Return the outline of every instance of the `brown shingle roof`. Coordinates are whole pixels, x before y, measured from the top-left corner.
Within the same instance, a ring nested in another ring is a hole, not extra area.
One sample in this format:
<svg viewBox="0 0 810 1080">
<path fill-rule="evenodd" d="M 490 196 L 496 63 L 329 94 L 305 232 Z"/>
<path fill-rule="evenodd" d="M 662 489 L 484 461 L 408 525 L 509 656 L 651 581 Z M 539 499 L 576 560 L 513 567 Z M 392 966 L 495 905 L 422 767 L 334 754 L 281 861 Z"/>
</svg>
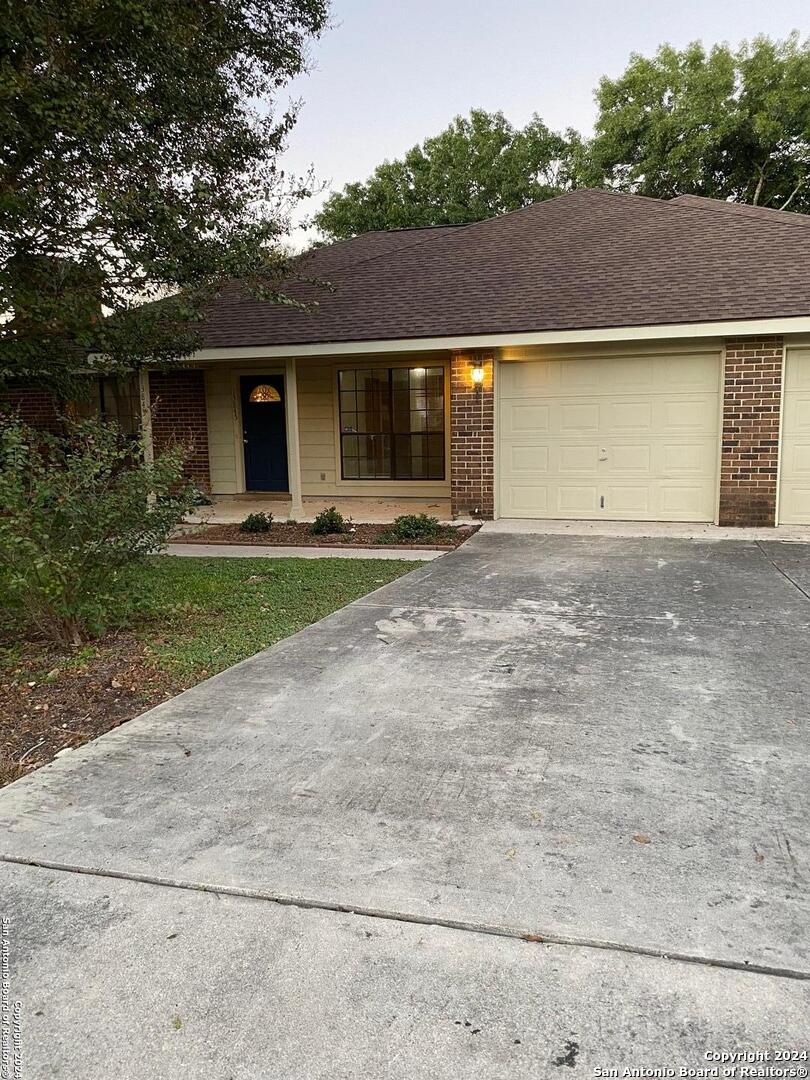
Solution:
<svg viewBox="0 0 810 1080">
<path fill-rule="evenodd" d="M 381 340 L 797 316 L 810 314 L 810 233 L 795 224 L 810 218 L 688 197 L 669 202 L 585 188 L 493 219 L 462 226 L 368 234 L 312 252 L 300 261 L 302 275 L 330 280 L 334 293 L 307 283 L 293 283 L 288 291 L 299 299 L 320 302 L 316 314 L 253 300 L 235 283 L 227 287 L 213 305 L 204 334 L 207 347 Z"/>
<path fill-rule="evenodd" d="M 770 221 L 789 225 L 810 226 L 810 216 L 802 214 L 767 207 L 723 201 L 694 195 L 687 194 L 672 198 L 671 203 L 694 208 L 734 214 L 740 216 L 744 216 L 763 222 Z"/>
</svg>

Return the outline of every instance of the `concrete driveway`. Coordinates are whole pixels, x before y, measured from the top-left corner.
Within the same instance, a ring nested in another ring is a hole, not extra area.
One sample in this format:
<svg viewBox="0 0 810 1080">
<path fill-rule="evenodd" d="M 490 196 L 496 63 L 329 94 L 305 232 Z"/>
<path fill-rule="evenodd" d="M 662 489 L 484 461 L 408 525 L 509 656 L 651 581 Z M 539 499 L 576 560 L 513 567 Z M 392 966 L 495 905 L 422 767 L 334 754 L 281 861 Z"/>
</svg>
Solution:
<svg viewBox="0 0 810 1080">
<path fill-rule="evenodd" d="M 716 1054 L 810 1050 L 810 937 L 808 663 L 810 545 L 483 534 L 464 546 L 0 792 L 2 913 L 10 917 L 12 992 L 23 999 L 24 1076 L 171 1078 L 527 1078 L 595 1075 L 596 1069 L 711 1067 Z"/>
</svg>

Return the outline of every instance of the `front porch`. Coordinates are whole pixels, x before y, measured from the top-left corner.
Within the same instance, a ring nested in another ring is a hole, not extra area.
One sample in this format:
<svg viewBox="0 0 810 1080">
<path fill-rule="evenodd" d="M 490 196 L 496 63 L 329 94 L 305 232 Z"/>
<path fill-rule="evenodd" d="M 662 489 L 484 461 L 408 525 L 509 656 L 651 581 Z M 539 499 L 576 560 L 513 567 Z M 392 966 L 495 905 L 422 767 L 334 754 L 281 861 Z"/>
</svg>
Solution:
<svg viewBox="0 0 810 1080">
<path fill-rule="evenodd" d="M 293 504 L 291 495 L 249 492 L 243 495 L 212 496 L 212 505 L 198 507 L 184 519 L 191 525 L 239 524 L 248 514 L 262 512 L 271 513 L 276 520 L 284 521 L 292 517 L 296 520 L 310 522 L 322 510 L 334 505 L 348 519 L 358 522 L 377 524 L 386 524 L 403 514 L 424 514 L 437 518 L 443 523 L 466 524 L 466 520 L 452 519 L 450 498 L 434 498 L 428 499 L 389 497 L 302 497 L 300 510 L 293 514 Z"/>
<path fill-rule="evenodd" d="M 450 377 L 456 362 L 445 352 L 407 357 L 315 357 L 306 359 L 203 361 L 193 367 L 142 374 L 143 428 L 156 449 L 179 442 L 187 451 L 186 473 L 214 504 L 195 510 L 189 523 L 239 524 L 248 514 L 265 510 L 279 520 L 311 521 L 324 508 L 335 505 L 345 517 L 372 524 L 389 523 L 402 514 L 426 514 L 443 522 L 489 515 L 489 488 L 466 493 L 473 477 L 472 458 L 478 450 L 464 438 L 451 445 L 451 398 L 458 396 L 457 379 Z M 464 489 L 467 501 L 452 498 Z M 467 375 L 468 362 L 459 362 Z"/>
</svg>

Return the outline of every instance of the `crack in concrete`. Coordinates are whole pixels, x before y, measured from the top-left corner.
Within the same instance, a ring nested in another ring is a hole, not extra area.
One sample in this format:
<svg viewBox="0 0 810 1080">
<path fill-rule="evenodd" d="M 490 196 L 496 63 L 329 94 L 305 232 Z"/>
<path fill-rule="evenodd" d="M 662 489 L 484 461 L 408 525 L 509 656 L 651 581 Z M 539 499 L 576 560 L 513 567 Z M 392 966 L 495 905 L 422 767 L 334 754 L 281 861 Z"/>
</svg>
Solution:
<svg viewBox="0 0 810 1080">
<path fill-rule="evenodd" d="M 284 894 L 256 888 L 212 884 L 131 872 L 61 863 L 54 861 L 4 854 L 0 860 L 8 864 L 23 865 L 65 873 L 129 881 L 161 887 L 258 900 L 305 910 L 328 911 L 409 924 L 437 927 L 482 935 L 512 938 L 526 942 L 566 947 L 594 949 L 794 980 L 810 981 L 810 971 L 775 965 L 760 964 L 593 938 L 583 935 L 572 935 L 469 920 L 446 918 Z"/>
<path fill-rule="evenodd" d="M 781 567 L 778 564 L 767 552 L 763 547 L 761 542 L 757 540 L 755 545 L 764 557 L 773 567 L 783 577 L 806 599 L 810 600 L 810 594 L 797 582 L 793 578 L 790 574 Z"/>
</svg>

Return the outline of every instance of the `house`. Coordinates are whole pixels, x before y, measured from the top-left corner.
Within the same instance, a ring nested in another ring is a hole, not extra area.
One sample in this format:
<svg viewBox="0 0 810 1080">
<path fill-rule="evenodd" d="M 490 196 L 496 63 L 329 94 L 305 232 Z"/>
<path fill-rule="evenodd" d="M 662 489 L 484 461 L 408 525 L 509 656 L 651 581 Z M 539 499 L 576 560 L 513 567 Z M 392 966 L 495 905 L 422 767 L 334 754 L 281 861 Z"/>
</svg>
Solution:
<svg viewBox="0 0 810 1080">
<path fill-rule="evenodd" d="M 454 514 L 503 517 L 714 522 L 724 525 L 810 524 L 810 217 L 689 196 L 663 201 L 597 190 L 581 190 L 495 218 L 467 225 L 370 233 L 317 250 L 301 259 L 301 277 L 331 282 L 330 291 L 307 279 L 289 287 L 295 298 L 319 303 L 316 312 L 256 301 L 234 283 L 224 289 L 210 311 L 202 348 L 183 369 L 142 374 L 140 403 L 127 390 L 109 409 L 131 416 L 139 411 L 156 447 L 178 437 L 194 438 L 190 472 L 212 496 L 289 492 L 295 513 L 304 498 L 434 501 L 448 500 Z"/>
</svg>

